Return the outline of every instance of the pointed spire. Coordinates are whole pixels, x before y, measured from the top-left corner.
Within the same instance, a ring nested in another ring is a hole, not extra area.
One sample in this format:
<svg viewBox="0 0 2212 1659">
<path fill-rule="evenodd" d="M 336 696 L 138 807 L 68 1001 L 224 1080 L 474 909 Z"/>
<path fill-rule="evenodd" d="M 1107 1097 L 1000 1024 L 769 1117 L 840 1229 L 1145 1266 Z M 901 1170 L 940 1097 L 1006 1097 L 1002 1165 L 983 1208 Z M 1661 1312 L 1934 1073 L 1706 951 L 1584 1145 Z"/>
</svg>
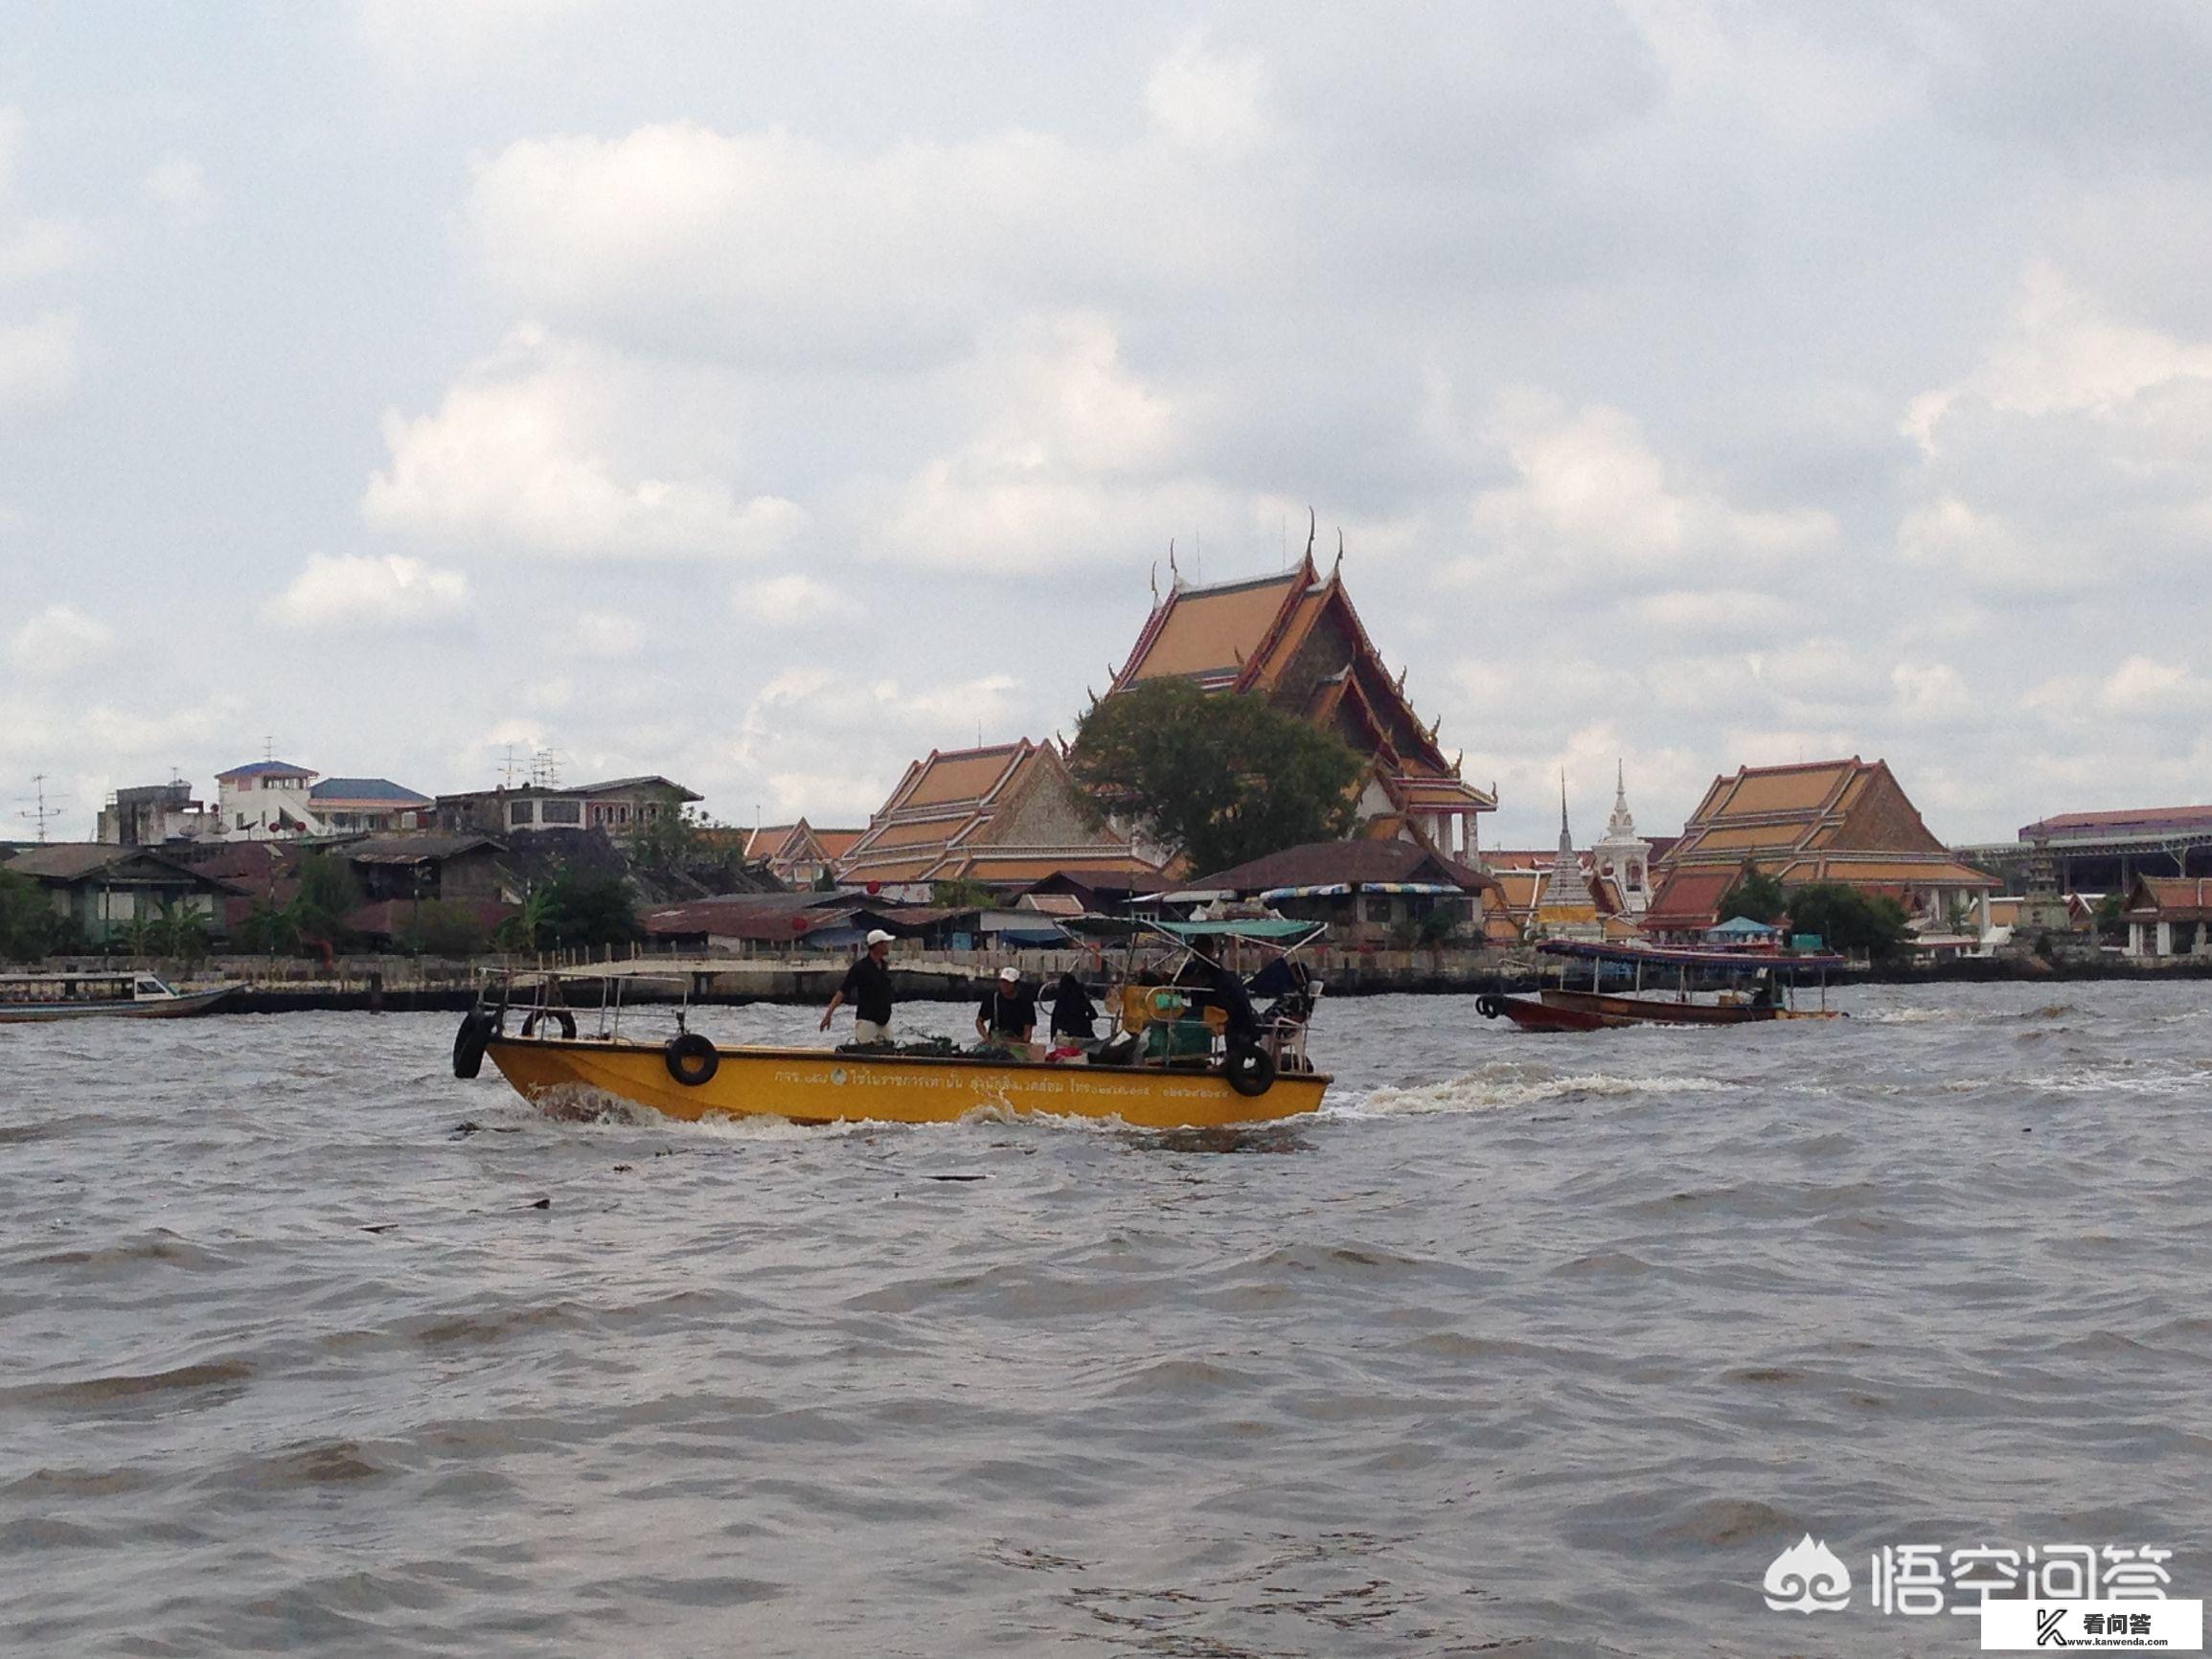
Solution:
<svg viewBox="0 0 2212 1659">
<path fill-rule="evenodd" d="M 1561 849 L 1562 852 L 1571 852 L 1572 846 L 1568 821 L 1568 810 L 1565 777 L 1562 766 L 1560 773 L 1561 794 Z"/>
<path fill-rule="evenodd" d="M 1636 840 L 1634 822 L 1626 800 L 1625 787 L 1625 763 L 1617 759 L 1616 765 L 1616 800 L 1607 827 L 1606 840 L 1609 843 L 1625 843 Z"/>
</svg>

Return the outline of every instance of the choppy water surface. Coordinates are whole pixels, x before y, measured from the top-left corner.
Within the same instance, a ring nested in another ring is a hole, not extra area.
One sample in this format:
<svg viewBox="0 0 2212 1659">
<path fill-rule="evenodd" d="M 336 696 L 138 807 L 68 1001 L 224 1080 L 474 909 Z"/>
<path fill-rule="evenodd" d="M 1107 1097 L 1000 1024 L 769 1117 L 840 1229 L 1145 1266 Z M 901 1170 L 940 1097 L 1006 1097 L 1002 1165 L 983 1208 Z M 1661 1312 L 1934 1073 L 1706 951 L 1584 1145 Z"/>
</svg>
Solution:
<svg viewBox="0 0 2212 1659">
<path fill-rule="evenodd" d="M 333 1016 L 0 1028 L 0 1629 L 32 1653 L 1155 1654 L 1974 1652 L 1975 1620 L 1882 1617 L 1865 1605 L 1867 1553 L 1884 1543 L 2151 1542 L 2173 1548 L 2174 1595 L 2212 1593 L 2212 1210 L 2205 1185 L 2212 985 L 1855 992 L 1852 1021 L 1740 1031 L 1518 1036 L 1448 998 L 1325 1003 L 1316 1037 L 1340 1084 L 1318 1121 L 1214 1142 L 1030 1123 L 841 1130 L 551 1120 L 486 1078 L 451 1079 L 447 1016 Z M 1757 1588 L 1768 1559 L 1808 1530 L 1849 1561 L 1861 1588 L 1845 1614 L 1770 1613 Z M 799 1039 L 811 1015 L 761 1008 L 706 1015 L 718 1035 Z M 911 1023 L 952 1032 L 966 1011 L 940 1007 Z"/>
</svg>

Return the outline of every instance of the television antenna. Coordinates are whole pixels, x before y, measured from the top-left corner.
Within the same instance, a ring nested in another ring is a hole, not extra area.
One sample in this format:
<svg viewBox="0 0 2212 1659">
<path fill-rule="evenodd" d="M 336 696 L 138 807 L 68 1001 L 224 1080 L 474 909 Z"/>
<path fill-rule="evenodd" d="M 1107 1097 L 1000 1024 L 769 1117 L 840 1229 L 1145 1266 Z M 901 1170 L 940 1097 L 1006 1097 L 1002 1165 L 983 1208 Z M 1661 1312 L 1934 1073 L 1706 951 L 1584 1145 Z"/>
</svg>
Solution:
<svg viewBox="0 0 2212 1659">
<path fill-rule="evenodd" d="M 48 840 L 48 824 L 61 815 L 60 804 L 49 806 L 44 787 L 48 775 L 41 773 L 32 777 L 35 794 L 35 806 L 20 812 L 19 816 L 35 824 L 36 842 L 44 845 Z"/>
</svg>

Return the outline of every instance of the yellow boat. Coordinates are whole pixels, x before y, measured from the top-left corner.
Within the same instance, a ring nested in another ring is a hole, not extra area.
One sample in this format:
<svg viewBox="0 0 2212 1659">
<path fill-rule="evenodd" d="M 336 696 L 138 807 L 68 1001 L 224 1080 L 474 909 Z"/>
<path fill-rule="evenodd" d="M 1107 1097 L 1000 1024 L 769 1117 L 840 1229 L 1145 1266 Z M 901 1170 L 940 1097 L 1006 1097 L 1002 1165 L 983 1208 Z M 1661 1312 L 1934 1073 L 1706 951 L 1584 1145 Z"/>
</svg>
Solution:
<svg viewBox="0 0 2212 1659">
<path fill-rule="evenodd" d="M 1316 1111 L 1332 1079 L 1306 1057 L 1306 1027 L 1320 988 L 1305 977 L 1265 1018 L 1253 1014 L 1240 977 L 1198 951 L 1194 942 L 1226 936 L 1284 959 L 1319 930 L 1272 919 L 1267 921 L 1133 924 L 1205 966 L 1218 989 L 1228 975 L 1227 1002 L 1243 1001 L 1240 1020 L 1203 986 L 1126 985 L 1117 998 L 1120 1035 L 1106 1053 L 1063 1058 L 957 1053 L 946 1043 L 833 1049 L 717 1044 L 687 1027 L 691 995 L 720 965 L 638 963 L 509 976 L 488 989 L 460 1028 L 453 1054 L 456 1076 L 473 1078 L 487 1057 L 521 1095 L 536 1102 L 595 1092 L 686 1121 L 767 1115 L 809 1124 L 867 1122 L 950 1123 L 981 1110 L 1113 1121 L 1143 1128 L 1204 1128 L 1281 1119 Z M 673 1036 L 659 1042 L 622 1034 L 626 1014 L 634 1028 L 641 1011 L 624 993 L 643 980 L 681 985 Z M 596 985 L 599 1004 L 577 1003 L 566 992 Z M 597 1032 L 579 1035 L 578 1014 L 597 1017 Z"/>
<path fill-rule="evenodd" d="M 634 1040 L 503 1035 L 488 1038 L 484 1053 L 520 1094 L 535 1100 L 580 1085 L 682 1120 L 769 1115 L 813 1124 L 847 1122 L 948 1123 L 981 1110 L 1100 1119 L 1149 1128 L 1208 1127 L 1283 1118 L 1317 1110 L 1331 1079 L 1320 1073 L 1281 1073 L 1256 1097 L 1240 1094 L 1218 1064 L 1183 1069 L 992 1059 L 957 1056 L 876 1055 L 817 1049 L 711 1046 L 716 1064 L 705 1081 L 693 1085 L 676 1080 L 668 1047 Z"/>
</svg>

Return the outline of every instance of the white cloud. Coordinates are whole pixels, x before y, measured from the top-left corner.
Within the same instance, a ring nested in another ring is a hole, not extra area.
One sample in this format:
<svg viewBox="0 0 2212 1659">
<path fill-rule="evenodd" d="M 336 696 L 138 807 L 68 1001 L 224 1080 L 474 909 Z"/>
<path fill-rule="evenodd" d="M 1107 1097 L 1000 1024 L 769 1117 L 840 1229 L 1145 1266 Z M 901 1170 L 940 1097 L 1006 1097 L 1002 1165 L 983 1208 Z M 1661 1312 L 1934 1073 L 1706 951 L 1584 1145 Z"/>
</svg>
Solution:
<svg viewBox="0 0 2212 1659">
<path fill-rule="evenodd" d="M 0 324 L 0 409 L 50 403 L 65 398 L 75 386 L 79 368 L 78 346 L 81 319 L 75 309 L 46 311 L 25 323 Z"/>
<path fill-rule="evenodd" d="M 622 613 L 585 609 L 569 615 L 560 623 L 556 637 L 559 649 L 569 654 L 597 661 L 614 661 L 632 657 L 645 648 L 649 629 L 638 618 Z"/>
<path fill-rule="evenodd" d="M 741 621 L 776 629 L 798 628 L 852 612 L 853 606 L 835 588 L 804 574 L 793 573 L 743 584 L 732 592 L 732 608 Z"/>
<path fill-rule="evenodd" d="M 1154 67 L 1145 85 L 1145 104 L 1157 131 L 1177 146 L 1218 157 L 1238 157 L 1259 147 L 1269 135 L 1269 123 L 1263 106 L 1266 80 L 1265 65 L 1257 56 L 1227 57 L 1213 52 L 1203 31 L 1193 31 Z"/>
<path fill-rule="evenodd" d="M 83 226 L 72 220 L 23 216 L 12 211 L 16 177 L 27 126 L 20 110 L 0 104 L 0 286 L 35 281 L 73 269 L 84 261 L 93 248 L 92 239 Z"/>
<path fill-rule="evenodd" d="M 1007 314 L 1142 292 L 1244 289 L 1279 237 L 1254 194 L 1155 136 L 1111 150 L 1020 129 L 950 143 L 913 136 L 863 152 L 775 128 L 728 134 L 693 122 L 642 126 L 618 138 L 565 136 L 519 140 L 477 166 L 464 233 L 491 282 L 535 314 L 577 322 L 611 335 L 817 366 L 832 360 L 945 360 Z M 1250 138 L 1249 117 L 1231 110 L 1191 113 L 1185 137 L 1220 144 Z M 1237 81 L 1242 75 L 1196 60 L 1172 74 Z"/>
<path fill-rule="evenodd" d="M 394 410 L 383 419 L 390 466 L 373 478 L 360 505 L 371 525 L 474 552 L 535 554 L 556 558 L 695 557 L 746 559 L 778 550 L 806 525 L 810 515 L 795 503 L 770 493 L 742 498 L 686 448 L 680 421 L 657 404 L 651 375 L 615 358 L 522 330 L 502 353 L 478 365 L 447 392 L 436 413 L 409 420 Z M 665 440 L 668 469 L 655 466 L 654 446 Z"/>
<path fill-rule="evenodd" d="M 1964 677 L 1953 667 L 1943 663 L 1899 663 L 1892 670 L 1896 717 L 1916 726 L 1945 726 L 1965 723 L 1980 710 Z"/>
<path fill-rule="evenodd" d="M 1474 500 L 1470 522 L 1483 553 L 1458 574 L 1470 579 L 1510 574 L 1556 583 L 1597 576 L 1625 583 L 1673 579 L 1681 571 L 1699 567 L 1770 569 L 1780 560 L 1831 547 L 1840 536 L 1835 517 L 1822 510 L 1756 511 L 1738 508 L 1714 491 L 1676 482 L 1632 418 L 1612 406 L 1591 405 L 1574 411 L 1546 394 L 1517 388 L 1499 395 L 1488 435 L 1504 451 L 1516 481 L 1484 491 Z"/>
<path fill-rule="evenodd" d="M 359 42 L 398 74 L 447 79 L 479 67 L 548 25 L 588 11 L 598 0 L 356 0 L 355 33 Z"/>
<path fill-rule="evenodd" d="M 1116 331 L 1100 316 L 1081 314 L 1027 324 L 982 353 L 961 374 L 959 398 L 972 412 L 973 431 L 963 446 L 926 461 L 876 511 L 878 545 L 895 558 L 930 567 L 1024 569 L 1049 555 L 1069 561 L 1129 557 L 1129 548 L 1154 545 L 1180 526 L 1246 519 L 1251 509 L 1207 478 L 1174 473 L 1189 424 L 1175 398 L 1132 372 L 1122 360 Z"/>
<path fill-rule="evenodd" d="M 2126 659 L 2096 690 L 2096 704 L 2101 711 L 2119 716 L 2154 716 L 2201 714 L 2212 700 L 2212 685 L 2185 665 L 2162 663 L 2141 654 Z"/>
<path fill-rule="evenodd" d="M 186 222 L 200 222 L 212 215 L 217 199 L 207 182 L 201 164 L 192 157 L 172 152 L 164 156 L 148 172 L 142 182 L 143 193 L 166 212 Z"/>
<path fill-rule="evenodd" d="M 112 627 L 66 604 L 51 604 L 16 627 L 9 642 L 9 663 L 20 672 L 35 677 L 58 676 L 98 659 L 113 647 L 115 636 Z"/>
<path fill-rule="evenodd" d="M 372 629 L 415 626 L 453 621 L 466 614 L 470 604 L 467 576 L 405 556 L 328 557 L 315 554 L 285 590 L 263 608 L 271 620 L 308 629 Z"/>
<path fill-rule="evenodd" d="M 1641 625 L 1661 634 L 1676 637 L 1709 635 L 1744 635 L 1753 641 L 1795 625 L 1799 615 L 1797 606 L 1776 594 L 1742 589 L 1671 590 L 1641 597 L 1630 603 L 1630 612 Z"/>
<path fill-rule="evenodd" d="M 2139 395 L 2177 379 L 2212 377 L 2212 344 L 2188 341 L 2111 318 L 2053 265 L 2038 260 L 2026 269 L 2009 332 L 1992 346 L 1979 368 L 1962 380 L 1921 394 L 1910 404 L 1903 429 L 1931 455 L 1941 447 L 1941 425 L 1959 404 L 1973 400 L 1998 411 L 2034 416 L 2079 412 L 2102 419 L 2115 418 Z"/>
</svg>

